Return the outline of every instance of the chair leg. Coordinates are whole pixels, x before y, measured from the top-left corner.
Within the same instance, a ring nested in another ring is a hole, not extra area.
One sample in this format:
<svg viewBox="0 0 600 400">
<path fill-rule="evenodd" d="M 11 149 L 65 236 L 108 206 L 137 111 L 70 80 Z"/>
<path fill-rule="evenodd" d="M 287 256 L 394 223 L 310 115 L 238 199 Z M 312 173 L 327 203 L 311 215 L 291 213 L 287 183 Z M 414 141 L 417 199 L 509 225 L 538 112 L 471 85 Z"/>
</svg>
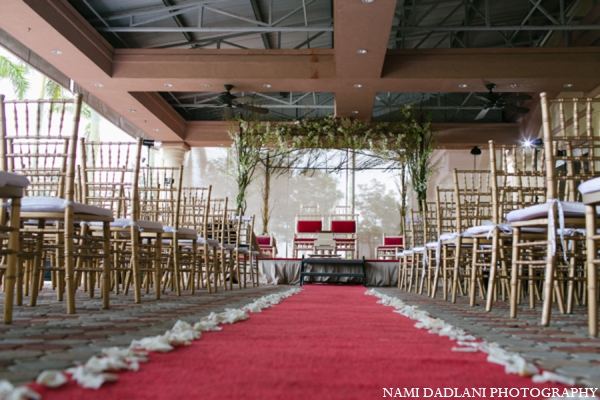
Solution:
<svg viewBox="0 0 600 400">
<path fill-rule="evenodd" d="M 9 225 L 11 229 L 9 234 L 8 245 L 9 254 L 7 258 L 7 268 L 3 282 L 5 290 L 5 297 L 3 317 L 3 322 L 7 324 L 12 322 L 13 307 L 15 276 L 17 272 L 17 264 L 19 260 L 18 254 L 19 246 L 20 209 L 20 198 L 14 198 L 12 201 L 12 206 Z"/>
<path fill-rule="evenodd" d="M 516 318 L 517 314 L 517 305 L 519 292 L 518 289 L 518 282 L 519 264 L 518 264 L 520 252 L 520 248 L 518 245 L 520 242 L 520 228 L 515 228 L 513 232 L 513 245 L 512 264 L 511 271 L 510 294 L 510 318 Z M 533 296 L 533 293 L 530 294 Z"/>
</svg>

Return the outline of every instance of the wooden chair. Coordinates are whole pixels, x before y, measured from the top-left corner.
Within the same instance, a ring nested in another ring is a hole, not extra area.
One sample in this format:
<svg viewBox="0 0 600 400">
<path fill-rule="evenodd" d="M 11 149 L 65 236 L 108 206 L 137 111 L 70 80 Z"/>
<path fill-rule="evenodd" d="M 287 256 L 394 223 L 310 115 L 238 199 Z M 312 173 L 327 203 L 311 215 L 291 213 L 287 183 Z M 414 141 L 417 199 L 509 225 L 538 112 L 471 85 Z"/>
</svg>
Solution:
<svg viewBox="0 0 600 400">
<path fill-rule="evenodd" d="M 277 255 L 277 248 L 275 238 L 273 235 L 264 236 L 260 235 L 255 237 L 256 239 L 262 254 L 267 254 L 271 258 L 275 258 Z"/>
<path fill-rule="evenodd" d="M 79 174 L 79 196 L 83 203 L 110 209 L 115 220 L 110 223 L 111 251 L 111 266 L 109 276 L 110 286 L 116 294 L 126 290 L 124 286 L 126 281 L 130 280 L 135 269 L 129 261 L 131 257 L 131 247 L 127 244 L 131 239 L 130 232 L 132 199 L 134 188 L 135 176 L 139 174 L 141 139 L 131 142 L 101 142 L 87 141 L 82 137 L 79 142 L 80 164 L 78 170 Z M 89 228 L 91 235 L 104 236 L 103 223 L 93 222 L 83 227 L 86 232 Z M 91 273 L 86 275 L 89 288 L 90 296 L 93 296 L 93 288 L 96 277 Z"/>
<path fill-rule="evenodd" d="M 305 252 L 314 253 L 314 245 L 317 238 L 317 233 L 323 230 L 323 218 L 321 215 L 313 214 L 298 214 L 295 218 L 296 231 L 293 240 L 293 257 L 298 258 L 301 253 Z"/>
<path fill-rule="evenodd" d="M 22 292 L 23 286 L 21 269 L 22 269 L 18 259 L 19 245 L 20 213 L 21 199 L 24 193 L 24 189 L 29 186 L 29 180 L 22 176 L 4 171 L 0 171 L 0 197 L 4 201 L 0 209 L 0 234 L 2 245 L 0 248 L 0 253 L 4 260 L 2 267 L 0 267 L 0 277 L 5 295 L 3 309 L 3 321 L 6 325 L 12 322 L 13 307 L 15 294 L 15 284 L 18 291 Z M 10 208 L 9 212 L 6 201 L 11 200 Z M 23 297 L 21 293 L 18 297 Z"/>
<path fill-rule="evenodd" d="M 38 292 L 42 284 L 41 275 L 44 270 L 52 270 L 57 288 L 57 299 L 62 300 L 65 292 L 67 300 L 67 314 L 75 313 L 75 293 L 77 286 L 75 270 L 81 259 L 99 258 L 101 264 L 103 307 L 108 308 L 110 252 L 108 235 L 98 238 L 80 234 L 77 230 L 82 222 L 98 222 L 107 227 L 113 219 L 111 210 L 75 202 L 75 169 L 79 120 L 81 105 L 81 95 L 76 95 L 74 99 L 62 100 L 26 100 L 4 101 L 4 97 L 0 95 L 0 105 L 2 121 L 0 125 L 0 167 L 7 171 L 27 176 L 32 184 L 27 189 L 21 205 L 21 221 L 29 221 L 22 229 L 23 241 L 35 250 L 29 255 L 31 260 L 30 287 L 30 305 L 36 305 Z"/>
<path fill-rule="evenodd" d="M 333 214 L 331 217 L 331 231 L 333 234 L 333 238 L 335 245 L 334 253 L 345 253 L 346 257 L 349 254 L 354 259 L 358 259 L 357 232 L 358 214 Z"/>
<path fill-rule="evenodd" d="M 442 281 L 442 296 L 445 301 L 448 295 L 452 280 L 448 273 L 450 269 L 451 262 L 453 266 L 456 249 L 456 245 L 455 240 L 457 235 L 456 200 L 455 190 L 436 187 L 436 221 L 438 237 L 438 244 L 435 262 L 436 267 L 431 298 L 436 298 L 440 278 Z"/>
<path fill-rule="evenodd" d="M 416 293 L 418 289 L 419 294 L 421 294 L 426 274 L 426 265 L 425 261 L 427 252 L 425 248 L 426 240 L 425 233 L 427 229 L 422 212 L 418 210 L 412 210 L 411 227 L 411 238 L 412 248 L 410 249 L 412 252 L 412 259 L 410 263 L 410 274 L 407 291 L 411 292 L 414 283 Z"/>
<path fill-rule="evenodd" d="M 506 222 L 506 216 L 509 212 L 545 201 L 546 196 L 545 173 L 536 165 L 544 159 L 543 149 L 529 146 L 499 145 L 489 140 L 490 156 L 490 164 L 492 191 L 492 219 L 490 224 L 469 229 L 474 239 L 473 256 L 473 270 L 477 271 L 472 276 L 472 284 L 474 277 L 483 275 L 483 271 L 489 271 L 487 289 L 486 310 L 491 311 L 494 300 L 500 297 L 507 300 L 509 289 L 512 243 L 512 230 Z M 538 239 L 538 234 L 524 230 L 521 236 L 522 240 L 528 239 L 533 240 Z M 475 305 L 475 294 L 472 289 L 470 304 Z M 479 246 L 480 240 L 489 245 Z"/>
<path fill-rule="evenodd" d="M 510 299 L 511 317 L 516 317 L 519 294 L 518 281 L 527 280 L 532 288 L 532 281 L 543 281 L 543 300 L 541 324 L 547 326 L 550 322 L 552 303 L 555 297 L 560 312 L 570 314 L 577 284 L 586 282 L 585 236 L 582 232 L 585 227 L 585 206 L 577 201 L 581 199 L 576 187 L 583 181 L 600 176 L 597 155 L 600 149 L 600 139 L 592 126 L 592 116 L 593 104 L 599 100 L 589 98 L 549 99 L 546 93 L 541 93 L 543 138 L 545 151 L 545 170 L 547 190 L 547 203 L 511 212 L 506 216 L 513 229 L 513 247 L 511 277 L 511 294 Z M 523 241 L 521 235 L 523 228 L 544 228 L 546 233 L 545 238 L 535 241 Z M 542 250 L 540 256 L 532 260 L 529 252 Z M 529 296 L 532 302 L 534 293 L 530 291 Z M 563 300 L 567 298 L 566 307 Z"/>
<path fill-rule="evenodd" d="M 205 259 L 207 267 L 207 285 L 213 285 L 211 290 L 216 292 L 219 285 L 225 290 L 227 289 L 226 284 L 226 262 L 223 244 L 225 239 L 225 229 L 227 222 L 227 212 L 228 198 L 211 198 L 209 202 L 206 235 L 204 239 L 208 248 L 208 252 L 212 255 L 207 259 Z"/>
<path fill-rule="evenodd" d="M 463 293 L 472 293 L 472 298 L 478 285 L 480 298 L 485 298 L 485 289 L 483 285 L 483 269 L 478 267 L 473 271 L 473 247 L 482 245 L 483 239 L 475 239 L 469 231 L 470 228 L 483 225 L 482 223 L 492 221 L 492 197 L 489 171 L 461 170 L 454 169 L 454 175 L 456 216 L 455 247 L 452 270 L 453 274 L 452 293 L 451 301 L 455 303 L 459 291 Z"/>
<path fill-rule="evenodd" d="M 182 200 L 180 210 L 180 227 L 185 228 L 192 229 L 198 234 L 197 245 L 197 255 L 195 267 L 196 270 L 191 281 L 188 281 L 189 289 L 193 294 L 194 290 L 193 286 L 197 289 L 206 287 L 210 294 L 212 288 L 208 283 L 207 276 L 210 272 L 209 266 L 214 265 L 213 257 L 216 256 L 210 252 L 210 248 L 206 239 L 208 236 L 208 227 L 209 207 L 212 190 L 212 186 L 206 187 L 186 187 L 182 188 Z M 182 241 L 190 246 L 193 242 L 185 240 Z"/>
<path fill-rule="evenodd" d="M 161 262 L 158 266 L 149 264 L 148 268 L 143 268 L 139 271 L 144 274 L 143 282 L 147 292 L 152 281 L 154 281 L 155 292 L 165 292 L 167 287 L 175 291 L 176 295 L 181 295 L 182 279 L 184 274 L 190 282 L 195 279 L 194 274 L 196 267 L 197 239 L 198 235 L 195 229 L 180 226 L 180 211 L 182 186 L 183 166 L 178 167 L 141 167 L 138 188 L 140 204 L 140 220 L 153 222 L 162 225 L 161 233 L 155 232 L 142 231 L 140 237 L 152 254 L 160 254 Z"/>
<path fill-rule="evenodd" d="M 436 261 L 438 248 L 438 232 L 436 203 L 423 201 L 424 238 L 425 248 L 424 266 L 426 270 L 422 280 L 426 280 L 427 291 L 427 295 L 431 296 L 433 292 L 433 287 L 435 274 L 437 267 Z M 422 286 L 421 284 L 420 293 L 422 292 Z"/>
<path fill-rule="evenodd" d="M 404 238 L 403 236 L 386 236 L 384 232 L 383 237 L 383 244 L 377 247 L 377 258 L 380 259 L 397 260 L 397 254 L 404 250 L 403 244 Z"/>
<path fill-rule="evenodd" d="M 241 287 L 246 288 L 248 281 L 255 287 L 259 286 L 258 274 L 258 265 L 256 257 L 255 244 L 256 238 L 254 234 L 254 216 L 242 216 L 240 224 L 235 256 L 239 262 L 238 271 Z"/>
<path fill-rule="evenodd" d="M 600 274 L 597 272 L 600 264 L 600 258 L 598 255 L 600 236 L 598 233 L 598 217 L 598 208 L 600 205 L 600 178 L 595 178 L 585 182 L 579 186 L 579 190 L 583 198 L 583 202 L 586 206 L 586 233 L 587 238 L 586 243 L 587 265 L 586 270 L 587 278 L 586 282 L 587 286 L 588 316 L 588 331 L 590 336 L 594 337 L 598 337 L 598 292 L 597 288 L 600 283 Z"/>
</svg>

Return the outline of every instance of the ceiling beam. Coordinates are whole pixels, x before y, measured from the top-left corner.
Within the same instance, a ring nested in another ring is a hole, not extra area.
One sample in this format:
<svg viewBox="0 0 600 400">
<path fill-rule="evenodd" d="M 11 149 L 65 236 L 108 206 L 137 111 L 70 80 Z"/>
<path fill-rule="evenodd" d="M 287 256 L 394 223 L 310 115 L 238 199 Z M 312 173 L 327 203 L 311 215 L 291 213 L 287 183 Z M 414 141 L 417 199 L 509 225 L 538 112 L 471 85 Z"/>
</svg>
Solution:
<svg viewBox="0 0 600 400">
<path fill-rule="evenodd" d="M 385 59 L 396 6 L 396 0 L 381 0 L 370 3 L 358 1 L 334 0 L 334 14 L 335 28 L 334 32 L 335 56 L 335 70 L 337 79 L 352 81 L 345 87 L 337 87 L 329 91 L 335 92 L 335 115 L 341 117 L 358 116 L 359 119 L 370 120 L 376 91 L 366 80 L 379 80 Z M 352 89 L 356 85 L 360 85 L 363 89 L 359 91 Z M 367 52 L 359 55 L 359 50 Z M 354 116 L 353 112 L 359 113 Z"/>
</svg>

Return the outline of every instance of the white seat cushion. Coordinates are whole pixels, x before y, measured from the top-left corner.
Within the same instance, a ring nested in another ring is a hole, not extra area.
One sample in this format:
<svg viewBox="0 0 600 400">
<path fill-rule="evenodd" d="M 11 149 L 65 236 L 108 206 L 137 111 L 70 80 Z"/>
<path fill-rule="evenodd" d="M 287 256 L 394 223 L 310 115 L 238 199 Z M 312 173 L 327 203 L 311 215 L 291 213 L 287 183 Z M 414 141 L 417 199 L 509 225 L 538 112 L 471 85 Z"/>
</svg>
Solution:
<svg viewBox="0 0 600 400">
<path fill-rule="evenodd" d="M 495 227 L 494 225 L 480 225 L 478 226 L 470 227 L 466 232 L 471 235 L 475 235 L 486 234 L 491 233 Z"/>
<path fill-rule="evenodd" d="M 0 187 L 9 186 L 23 188 L 27 188 L 30 183 L 29 179 L 22 175 L 17 174 L 4 171 L 0 171 Z"/>
<path fill-rule="evenodd" d="M 549 207 L 548 203 L 544 203 L 528 207 L 523 209 L 511 211 L 506 217 L 507 221 L 510 222 L 522 221 L 540 218 L 547 218 Z M 578 202 L 560 202 L 564 213 L 564 217 L 585 217 L 585 204 Z"/>
<path fill-rule="evenodd" d="M 137 226 L 141 231 L 146 230 L 162 230 L 163 228 L 162 223 L 158 222 L 143 220 L 139 220 L 134 223 L 132 223 L 131 219 L 123 218 L 118 218 L 109 224 L 111 227 L 124 229 L 132 226 L 133 225 Z M 102 226 L 102 222 L 91 222 L 90 225 L 93 226 Z"/>
<path fill-rule="evenodd" d="M 212 246 L 216 246 L 220 245 L 220 244 L 219 240 L 215 239 L 210 239 L 210 238 L 208 239 L 203 239 L 204 241 L 202 243 L 206 242 L 207 243 Z"/>
<path fill-rule="evenodd" d="M 438 246 L 438 242 L 430 242 L 426 244 L 426 248 L 437 248 Z"/>
<path fill-rule="evenodd" d="M 39 196 L 41 197 L 24 197 L 22 200 L 21 213 L 32 212 L 63 213 L 69 203 L 65 200 L 60 198 Z M 72 202 L 74 214 L 86 214 L 107 217 L 112 217 L 112 210 L 99 207 L 76 202 Z"/>
<path fill-rule="evenodd" d="M 415 252 L 412 250 L 405 250 L 403 253 L 403 255 L 411 255 Z"/>
<path fill-rule="evenodd" d="M 419 247 L 415 247 L 411 250 L 413 250 L 413 252 L 424 252 L 425 248 L 426 247 L 421 246 L 417 246 Z"/>
<path fill-rule="evenodd" d="M 189 228 L 181 227 L 177 229 L 178 234 L 191 235 L 197 235 L 197 231 L 195 229 Z M 168 233 L 175 233 L 176 229 L 172 226 L 163 226 L 163 232 Z"/>
<path fill-rule="evenodd" d="M 587 194 L 595 192 L 600 191 L 600 177 L 598 178 L 591 179 L 580 184 L 578 188 L 579 192 L 583 194 Z"/>
</svg>

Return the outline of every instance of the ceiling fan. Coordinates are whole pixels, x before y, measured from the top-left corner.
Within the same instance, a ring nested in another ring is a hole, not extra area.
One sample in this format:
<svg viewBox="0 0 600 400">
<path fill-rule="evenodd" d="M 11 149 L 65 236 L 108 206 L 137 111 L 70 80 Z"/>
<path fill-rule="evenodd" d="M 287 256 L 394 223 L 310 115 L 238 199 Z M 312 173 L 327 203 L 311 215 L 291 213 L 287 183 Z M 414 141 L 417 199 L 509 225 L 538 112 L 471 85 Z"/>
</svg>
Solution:
<svg viewBox="0 0 600 400">
<path fill-rule="evenodd" d="M 224 115 L 226 119 L 230 119 L 234 118 L 234 112 L 233 107 L 238 108 L 262 114 L 266 114 L 270 111 L 264 108 L 256 107 L 244 104 L 244 103 L 251 102 L 255 99 L 251 96 L 247 96 L 237 97 L 229 92 L 233 89 L 233 85 L 227 84 L 224 86 L 227 92 L 223 92 L 217 99 L 217 103 L 218 102 L 224 105 Z"/>
<path fill-rule="evenodd" d="M 515 105 L 514 103 L 525 101 L 532 100 L 531 96 L 525 94 L 505 97 L 501 94 L 494 93 L 493 89 L 497 86 L 491 82 L 485 85 L 489 92 L 484 95 L 475 95 L 484 105 L 484 107 L 475 118 L 476 121 L 484 118 L 490 109 L 502 109 L 519 114 L 526 114 L 530 110 L 527 108 Z"/>
</svg>

